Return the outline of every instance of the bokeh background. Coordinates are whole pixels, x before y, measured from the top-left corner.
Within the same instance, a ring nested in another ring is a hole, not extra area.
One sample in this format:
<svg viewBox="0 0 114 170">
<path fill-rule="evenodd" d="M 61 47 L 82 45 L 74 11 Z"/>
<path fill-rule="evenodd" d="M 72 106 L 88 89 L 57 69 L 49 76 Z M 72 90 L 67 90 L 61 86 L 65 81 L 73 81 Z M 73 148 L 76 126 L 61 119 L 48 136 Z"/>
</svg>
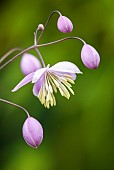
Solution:
<svg viewBox="0 0 114 170">
<path fill-rule="evenodd" d="M 26 114 L 21 110 L 5 103 L 0 103 L 0 170 L 67 170 L 114 170 L 114 72 L 113 74 L 114 66 L 114 4 L 113 0 L 54 0 L 34 0 L 30 1 L 26 0 L 4 0 L 0 2 L 0 56 L 4 55 L 8 50 L 14 47 L 20 47 L 25 48 L 33 44 L 33 33 L 39 23 L 45 24 L 47 18 L 54 9 L 58 10 L 64 15 L 68 17 L 72 20 L 74 27 L 74 31 L 67 36 L 73 35 L 82 37 L 87 42 L 96 48 L 101 57 L 101 62 L 99 68 L 96 70 L 90 70 L 84 67 L 81 61 L 80 56 L 82 45 L 80 41 L 70 40 L 47 47 L 41 47 L 40 51 L 44 58 L 46 64 L 50 63 L 52 65 L 59 61 L 67 60 L 75 63 L 80 68 L 84 75 L 79 75 L 73 88 L 75 95 L 71 97 L 69 101 L 58 94 L 56 94 L 57 106 L 50 109 L 46 109 L 41 105 L 39 101 L 32 93 L 32 84 L 29 84 L 13 94 L 11 90 L 23 77 L 20 68 L 20 62 L 21 56 L 1 70 L 0 77 L 0 91 L 1 97 L 23 106 L 29 111 L 31 115 L 39 120 L 44 129 L 44 140 L 38 149 L 33 149 L 26 144 L 22 136 L 22 126 L 26 118 Z M 59 32 L 56 25 L 58 16 L 56 13 L 52 18 L 42 38 L 40 43 L 48 42 L 65 37 L 66 35 Z M 34 51 L 31 51 L 32 54 L 37 55 Z M 15 53 L 9 56 L 9 58 L 13 57 Z"/>
</svg>

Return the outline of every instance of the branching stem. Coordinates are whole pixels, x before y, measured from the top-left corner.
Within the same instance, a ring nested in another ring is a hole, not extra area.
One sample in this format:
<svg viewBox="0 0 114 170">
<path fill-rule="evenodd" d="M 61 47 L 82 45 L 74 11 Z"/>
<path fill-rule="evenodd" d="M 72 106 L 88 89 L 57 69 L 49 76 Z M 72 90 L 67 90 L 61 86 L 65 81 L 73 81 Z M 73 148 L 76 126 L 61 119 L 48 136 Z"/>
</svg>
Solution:
<svg viewBox="0 0 114 170">
<path fill-rule="evenodd" d="M 41 60 L 43 67 L 45 67 L 45 64 L 43 59 L 38 49 L 37 48 L 45 46 L 47 46 L 58 43 L 64 41 L 71 39 L 75 39 L 79 40 L 84 44 L 86 44 L 86 42 L 82 39 L 78 37 L 75 37 L 71 36 L 73 37 L 68 37 L 64 38 L 51 42 L 43 44 L 37 45 L 35 45 L 31 46 L 24 50 L 19 53 L 12 58 L 0 67 L 0 70 L 5 67 L 5 66 L 11 62 L 19 56 L 30 50 L 35 49 L 37 52 Z"/>
</svg>

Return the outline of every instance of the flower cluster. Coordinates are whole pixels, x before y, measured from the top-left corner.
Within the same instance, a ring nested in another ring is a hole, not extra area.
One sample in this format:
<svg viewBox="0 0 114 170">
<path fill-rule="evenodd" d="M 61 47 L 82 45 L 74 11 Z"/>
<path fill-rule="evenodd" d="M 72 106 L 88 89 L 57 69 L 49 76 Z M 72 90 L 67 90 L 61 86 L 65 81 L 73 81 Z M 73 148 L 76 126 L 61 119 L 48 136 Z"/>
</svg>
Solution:
<svg viewBox="0 0 114 170">
<path fill-rule="evenodd" d="M 62 39 L 51 42 L 44 44 L 39 44 L 39 42 L 51 18 L 54 13 L 58 13 L 59 15 L 57 23 L 58 30 L 63 33 L 70 33 L 73 29 L 73 25 L 70 19 L 65 16 L 64 16 L 58 11 L 53 11 L 49 17 L 45 25 L 41 24 L 38 25 L 38 27 L 34 33 L 34 45 L 22 51 L 15 56 L 3 65 L 2 64 L 1 69 L 11 62 L 20 55 L 22 55 L 21 61 L 20 64 L 21 70 L 25 77 L 21 80 L 17 86 L 11 91 L 14 92 L 21 88 L 23 86 L 31 82 L 34 84 L 33 89 L 33 93 L 40 101 L 42 105 L 49 109 L 51 105 L 52 106 L 56 106 L 56 100 L 54 95 L 58 90 L 59 91 L 61 95 L 68 99 L 70 98 L 70 93 L 74 95 L 74 91 L 72 89 L 72 85 L 76 79 L 77 75 L 78 74 L 82 74 L 82 73 L 78 67 L 74 63 L 67 61 L 62 61 L 57 63 L 52 66 L 49 64 L 46 66 L 43 58 L 39 50 L 40 46 L 47 46 L 58 43 L 62 41 L 65 41 L 69 39 L 73 39 L 80 40 L 83 44 L 83 46 L 81 52 L 81 58 L 82 62 L 86 67 L 90 69 L 94 69 L 98 68 L 100 61 L 100 57 L 98 53 L 95 49 L 95 48 L 88 44 L 82 39 L 78 37 L 66 37 Z M 28 117 L 24 123 L 22 130 L 23 136 L 27 144 L 35 148 L 40 145 L 43 139 L 43 129 L 41 125 L 35 118 L 31 117 L 30 116 L 26 110 L 20 106 L 2 99 L 0 100 L 7 103 L 8 103 L 21 108 L 22 109 L 27 113 Z M 39 57 L 39 59 L 33 55 L 27 52 L 32 49 L 34 49 L 37 53 Z M 7 55 L 4 55 L 1 60 L 5 60 L 3 59 L 7 57 Z M 40 31 L 40 34 L 38 38 L 38 35 L 38 31 Z M 14 51 L 15 50 L 13 50 L 8 53 L 8 56 L 10 53 Z"/>
</svg>

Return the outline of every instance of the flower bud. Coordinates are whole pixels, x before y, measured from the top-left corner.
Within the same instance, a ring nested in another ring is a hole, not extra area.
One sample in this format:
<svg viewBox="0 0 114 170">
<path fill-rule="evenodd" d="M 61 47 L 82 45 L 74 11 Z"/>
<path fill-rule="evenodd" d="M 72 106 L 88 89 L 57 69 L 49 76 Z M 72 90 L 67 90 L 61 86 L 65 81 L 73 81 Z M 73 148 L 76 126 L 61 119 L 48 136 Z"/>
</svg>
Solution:
<svg viewBox="0 0 114 170">
<path fill-rule="evenodd" d="M 38 30 L 43 31 L 44 29 L 44 25 L 43 24 L 39 24 L 38 26 Z"/>
<path fill-rule="evenodd" d="M 82 49 L 81 52 L 81 58 L 83 63 L 87 68 L 92 69 L 96 69 L 99 65 L 100 61 L 100 57 L 98 53 L 91 45 L 85 44 Z"/>
<path fill-rule="evenodd" d="M 28 117 L 25 121 L 23 125 L 22 132 L 24 139 L 28 145 L 30 145 L 32 147 L 37 148 L 40 144 L 42 142 L 43 136 L 43 129 L 41 125 L 36 119 L 32 117 Z"/>
<path fill-rule="evenodd" d="M 20 64 L 21 69 L 24 75 L 27 75 L 33 72 L 42 67 L 40 62 L 36 57 L 31 54 L 25 53 L 22 57 Z"/>
<path fill-rule="evenodd" d="M 66 17 L 61 15 L 58 19 L 57 26 L 60 32 L 67 33 L 71 32 L 73 28 L 73 25 L 71 21 Z"/>
</svg>

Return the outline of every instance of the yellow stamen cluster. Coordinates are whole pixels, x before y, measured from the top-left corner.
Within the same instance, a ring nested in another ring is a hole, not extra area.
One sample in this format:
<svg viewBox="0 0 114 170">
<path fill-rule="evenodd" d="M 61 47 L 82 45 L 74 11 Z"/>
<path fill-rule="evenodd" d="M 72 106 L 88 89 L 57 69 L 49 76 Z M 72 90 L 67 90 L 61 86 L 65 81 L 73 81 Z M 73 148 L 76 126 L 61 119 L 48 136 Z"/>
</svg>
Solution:
<svg viewBox="0 0 114 170">
<path fill-rule="evenodd" d="M 38 97 L 41 102 L 45 107 L 50 108 L 50 104 L 51 106 L 55 106 L 56 104 L 56 100 L 54 96 L 54 92 L 56 93 L 57 91 L 57 87 L 59 90 L 61 95 L 67 98 L 68 100 L 70 96 L 69 90 L 74 96 L 74 93 L 72 89 L 70 88 L 72 87 L 70 83 L 74 84 L 74 81 L 73 81 L 71 76 L 66 74 L 57 75 L 57 74 L 47 71 L 45 74 L 44 80 L 41 87 L 39 92 Z"/>
</svg>

